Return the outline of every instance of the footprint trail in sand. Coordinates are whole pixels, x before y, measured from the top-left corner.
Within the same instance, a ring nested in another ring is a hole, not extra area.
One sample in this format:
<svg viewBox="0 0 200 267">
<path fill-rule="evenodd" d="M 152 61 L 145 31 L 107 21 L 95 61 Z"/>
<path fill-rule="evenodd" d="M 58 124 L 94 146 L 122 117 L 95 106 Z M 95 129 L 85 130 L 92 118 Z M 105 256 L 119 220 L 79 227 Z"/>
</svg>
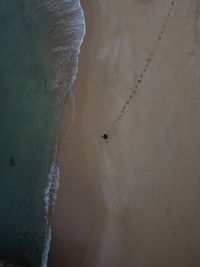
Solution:
<svg viewBox="0 0 200 267">
<path fill-rule="evenodd" d="M 146 63 L 144 67 L 139 76 L 139 79 L 137 80 L 135 85 L 131 91 L 119 114 L 118 115 L 111 125 L 109 129 L 103 133 L 102 138 L 104 138 L 106 140 L 110 138 L 113 134 L 116 129 L 118 124 L 124 116 L 126 112 L 129 105 L 133 99 L 134 96 L 137 92 L 142 84 L 145 73 L 149 70 L 150 64 L 151 64 L 159 46 L 165 32 L 167 24 L 172 13 L 173 8 L 175 4 L 175 1 L 171 1 L 170 4 L 170 6 L 167 14 L 165 18 L 159 34 L 154 46 L 149 56 L 146 60 Z"/>
</svg>

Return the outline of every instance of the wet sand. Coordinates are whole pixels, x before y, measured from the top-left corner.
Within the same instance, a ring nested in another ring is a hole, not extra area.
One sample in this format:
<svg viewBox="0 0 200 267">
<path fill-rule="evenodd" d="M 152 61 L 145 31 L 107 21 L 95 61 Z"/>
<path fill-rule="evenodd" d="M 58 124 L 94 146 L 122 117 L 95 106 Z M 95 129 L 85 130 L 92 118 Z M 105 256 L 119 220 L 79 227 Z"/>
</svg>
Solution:
<svg viewBox="0 0 200 267">
<path fill-rule="evenodd" d="M 81 51 L 79 73 L 73 88 L 75 103 L 75 119 L 70 132 L 61 142 L 61 185 L 56 206 L 56 212 L 53 219 L 53 239 L 49 262 L 49 266 L 92 267 L 161 267 L 195 267 L 200 266 L 200 149 L 200 103 L 200 5 L 198 0 L 179 0 L 175 1 L 157 0 L 148 1 L 136 0 L 97 0 L 81 0 L 86 15 L 87 33 Z M 106 141 L 100 136 L 105 133 L 110 136 Z"/>
<path fill-rule="evenodd" d="M 60 188 L 56 205 L 56 211 L 53 217 L 53 236 L 49 260 L 49 266 L 57 266 L 61 267 L 68 266 L 83 266 L 83 262 L 93 261 L 93 258 L 96 258 L 96 252 L 87 260 L 87 256 L 96 246 L 96 251 L 101 239 L 106 213 L 100 181 L 99 168 L 97 157 L 96 142 L 95 138 L 99 138 L 94 133 L 84 133 L 85 128 L 92 123 L 83 114 L 87 99 L 87 91 L 88 59 L 88 50 L 91 39 L 91 29 L 90 25 L 93 25 L 93 13 L 90 5 L 90 1 L 82 1 L 82 5 L 87 16 L 86 20 L 87 26 L 87 34 L 82 45 L 79 66 L 79 72 L 75 83 L 72 89 L 72 94 L 68 103 L 71 107 L 75 104 L 75 112 L 73 124 L 64 132 L 64 136 L 61 141 L 60 148 L 60 159 L 61 179 Z M 71 114 L 69 119 L 66 113 L 66 124 L 68 125 L 71 121 Z"/>
</svg>

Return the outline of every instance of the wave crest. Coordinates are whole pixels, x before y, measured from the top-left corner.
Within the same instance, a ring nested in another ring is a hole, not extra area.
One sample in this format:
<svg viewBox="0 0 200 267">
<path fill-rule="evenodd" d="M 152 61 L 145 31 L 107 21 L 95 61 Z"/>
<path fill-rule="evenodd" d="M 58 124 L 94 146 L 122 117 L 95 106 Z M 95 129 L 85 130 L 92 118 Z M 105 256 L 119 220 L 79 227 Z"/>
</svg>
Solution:
<svg viewBox="0 0 200 267">
<path fill-rule="evenodd" d="M 40 43 L 44 43 L 44 47 L 40 47 L 41 55 L 47 66 L 47 77 L 49 90 L 54 90 L 64 96 L 68 93 L 76 77 L 78 66 L 78 57 L 80 52 L 80 48 L 85 34 L 85 25 L 84 14 L 80 4 L 79 0 L 36 0 L 35 11 L 35 20 L 39 39 L 43 39 Z"/>
<path fill-rule="evenodd" d="M 79 0 L 34 0 L 34 10 L 35 10 L 33 18 L 35 25 L 40 44 L 44 44 L 39 49 L 46 68 L 48 89 L 54 92 L 59 98 L 60 102 L 64 102 L 63 100 L 68 93 L 76 77 L 78 69 L 78 59 L 82 42 L 86 31 L 85 28 L 85 23 L 84 14 L 80 4 Z M 41 267 L 46 267 L 47 265 L 52 233 L 52 229 L 49 220 L 50 215 L 54 211 L 54 207 L 57 196 L 57 192 L 59 187 L 60 173 L 58 165 L 58 156 L 59 134 L 58 135 L 57 143 L 53 157 L 48 179 L 48 183 L 44 193 L 44 199 L 46 218 L 45 216 L 46 224 L 46 230 L 44 246 L 41 261 Z"/>
</svg>

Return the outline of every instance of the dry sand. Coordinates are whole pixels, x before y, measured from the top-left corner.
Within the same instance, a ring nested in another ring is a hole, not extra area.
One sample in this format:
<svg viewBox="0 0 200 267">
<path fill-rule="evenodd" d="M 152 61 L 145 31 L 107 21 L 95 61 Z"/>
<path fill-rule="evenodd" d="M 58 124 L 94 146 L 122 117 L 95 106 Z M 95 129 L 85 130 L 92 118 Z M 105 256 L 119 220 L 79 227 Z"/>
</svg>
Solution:
<svg viewBox="0 0 200 267">
<path fill-rule="evenodd" d="M 75 119 L 70 134 L 62 140 L 61 153 L 61 186 L 53 220 L 54 234 L 50 256 L 49 266 L 68 267 L 194 267 L 200 267 L 200 90 L 200 0 L 177 0 L 173 1 L 163 0 L 81 0 L 86 16 L 87 32 L 85 41 L 81 51 L 79 73 L 73 88 L 75 100 Z M 124 114 L 118 115 L 131 94 L 130 104 L 125 105 Z M 100 137 L 105 132 L 110 134 L 108 140 L 104 140 Z M 136 92 L 131 96 L 135 87 Z"/>
</svg>

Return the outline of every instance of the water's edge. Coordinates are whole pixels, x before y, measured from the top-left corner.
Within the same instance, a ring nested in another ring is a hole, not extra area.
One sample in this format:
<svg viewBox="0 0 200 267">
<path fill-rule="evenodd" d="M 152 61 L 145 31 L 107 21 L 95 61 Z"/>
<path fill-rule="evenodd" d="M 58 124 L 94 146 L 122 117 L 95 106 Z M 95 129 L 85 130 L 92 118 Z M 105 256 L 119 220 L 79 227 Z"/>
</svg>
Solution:
<svg viewBox="0 0 200 267">
<path fill-rule="evenodd" d="M 0 121 L 1 125 L 0 138 L 0 179 L 1 183 L 0 192 L 0 265 L 23 265 L 29 267 L 38 267 L 47 265 L 48 256 L 51 239 L 51 231 L 50 220 L 56 198 L 60 176 L 58 162 L 62 125 L 72 114 L 68 98 L 69 92 L 78 72 L 78 58 L 85 33 L 85 24 L 84 15 L 79 0 L 1 0 L 0 5 L 0 17 L 1 21 L 0 28 L 1 39 L 0 46 Z"/>
<path fill-rule="evenodd" d="M 76 60 L 73 67 L 73 75 L 71 76 L 71 80 L 67 85 L 64 92 L 63 96 L 60 102 L 61 107 L 61 111 L 58 119 L 59 121 L 59 126 L 57 136 L 57 140 L 53 157 L 48 178 L 48 182 L 47 186 L 44 191 L 44 199 L 46 215 L 46 230 L 44 246 L 41 261 L 41 267 L 47 267 L 48 262 L 48 258 L 50 249 L 52 236 L 53 232 L 52 227 L 50 220 L 51 214 L 55 212 L 54 208 L 59 188 L 61 175 L 60 177 L 59 160 L 59 155 L 60 141 L 62 134 L 62 123 L 64 119 L 64 111 L 66 103 L 66 100 L 74 82 L 77 76 L 78 70 L 79 57 L 82 43 L 83 43 L 86 32 L 86 28 L 84 12 L 82 7 L 80 1 L 78 0 L 79 8 L 80 12 L 77 25 L 80 27 L 80 25 L 84 26 L 81 28 L 76 40 L 75 41 L 76 52 L 77 52 Z"/>
</svg>

